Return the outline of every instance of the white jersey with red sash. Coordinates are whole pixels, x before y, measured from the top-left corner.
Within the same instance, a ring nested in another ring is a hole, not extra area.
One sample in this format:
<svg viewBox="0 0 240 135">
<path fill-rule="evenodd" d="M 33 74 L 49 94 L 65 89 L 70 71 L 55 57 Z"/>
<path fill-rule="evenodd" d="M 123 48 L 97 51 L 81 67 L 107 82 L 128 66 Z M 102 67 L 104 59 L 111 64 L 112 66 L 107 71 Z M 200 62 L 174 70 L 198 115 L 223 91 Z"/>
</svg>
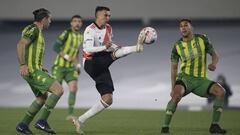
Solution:
<svg viewBox="0 0 240 135">
<path fill-rule="evenodd" d="M 86 59 L 86 58 L 94 54 L 94 53 L 103 52 L 105 51 L 110 52 L 114 51 L 117 47 L 116 45 L 112 45 L 108 50 L 104 44 L 111 42 L 112 42 L 112 38 L 113 36 L 112 32 L 112 28 L 108 23 L 104 28 L 100 28 L 94 23 L 93 23 L 87 27 L 84 32 L 83 52 L 83 63 Z"/>
</svg>

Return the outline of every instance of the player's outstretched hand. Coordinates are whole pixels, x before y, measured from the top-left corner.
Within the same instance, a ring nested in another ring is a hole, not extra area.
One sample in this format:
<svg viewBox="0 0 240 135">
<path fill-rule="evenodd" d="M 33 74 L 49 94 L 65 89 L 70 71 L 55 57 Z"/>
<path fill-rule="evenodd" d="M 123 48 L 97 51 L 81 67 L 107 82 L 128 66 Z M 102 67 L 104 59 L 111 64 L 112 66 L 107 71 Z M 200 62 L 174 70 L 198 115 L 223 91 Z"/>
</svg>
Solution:
<svg viewBox="0 0 240 135">
<path fill-rule="evenodd" d="M 215 71 L 216 67 L 217 66 L 213 64 L 209 64 L 208 67 L 209 70 L 211 71 Z"/>
<path fill-rule="evenodd" d="M 107 49 L 112 46 L 112 43 L 110 42 L 105 42 L 104 45 L 105 45 Z"/>
<path fill-rule="evenodd" d="M 21 64 L 20 69 L 19 71 L 21 76 L 25 76 L 28 75 L 29 72 L 28 67 L 27 65 L 22 65 Z"/>
</svg>

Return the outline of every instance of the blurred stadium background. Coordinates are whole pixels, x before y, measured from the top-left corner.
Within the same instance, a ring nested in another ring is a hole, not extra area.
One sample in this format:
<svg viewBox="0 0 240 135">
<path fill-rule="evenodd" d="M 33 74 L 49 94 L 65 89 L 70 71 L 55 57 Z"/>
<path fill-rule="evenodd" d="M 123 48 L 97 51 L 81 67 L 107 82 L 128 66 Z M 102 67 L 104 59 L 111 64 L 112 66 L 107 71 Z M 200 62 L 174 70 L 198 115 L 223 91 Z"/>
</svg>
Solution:
<svg viewBox="0 0 240 135">
<path fill-rule="evenodd" d="M 86 26 L 89 25 L 94 17 L 94 10 L 96 6 L 101 5 L 109 6 L 111 10 L 111 24 L 113 27 L 114 41 L 119 44 L 126 45 L 130 45 L 135 44 L 139 30 L 145 26 L 152 26 L 158 31 L 158 41 L 150 46 L 146 46 L 144 53 L 140 54 L 135 54 L 119 60 L 111 66 L 112 75 L 115 84 L 114 103 L 111 108 L 140 109 L 164 109 L 170 97 L 170 53 L 174 42 L 180 38 L 177 19 L 186 18 L 192 18 L 196 33 L 204 33 L 208 35 L 220 56 L 220 60 L 216 72 L 209 72 L 209 78 L 215 80 L 218 74 L 222 74 L 226 76 L 227 80 L 231 87 L 233 94 L 229 101 L 230 107 L 240 108 L 240 73 L 239 69 L 240 65 L 240 13 L 240 0 L 200 0 L 137 0 L 64 0 L 23 0 L 19 1 L 11 0 L 1 0 L 0 9 L 0 37 L 1 41 L 0 60 L 1 65 L 0 68 L 0 107 L 26 107 L 30 104 L 34 97 L 28 85 L 20 76 L 18 72 L 18 65 L 16 53 L 16 44 L 20 37 L 22 28 L 32 22 L 32 11 L 37 8 L 43 7 L 49 9 L 52 13 L 53 19 L 50 28 L 44 32 L 46 47 L 44 62 L 45 67 L 50 71 L 56 54 L 53 52 L 52 47 L 59 33 L 69 26 L 69 20 L 73 14 L 80 14 L 84 20 L 84 25 L 81 29 L 82 33 Z M 79 89 L 76 106 L 81 108 L 89 107 L 95 103 L 100 97 L 95 89 L 94 83 L 82 68 L 82 73 L 78 81 Z M 185 97 L 181 102 L 179 106 L 198 109 L 207 105 L 206 99 L 193 95 Z M 64 83 L 65 93 L 56 107 L 66 107 L 68 91 Z"/>
</svg>

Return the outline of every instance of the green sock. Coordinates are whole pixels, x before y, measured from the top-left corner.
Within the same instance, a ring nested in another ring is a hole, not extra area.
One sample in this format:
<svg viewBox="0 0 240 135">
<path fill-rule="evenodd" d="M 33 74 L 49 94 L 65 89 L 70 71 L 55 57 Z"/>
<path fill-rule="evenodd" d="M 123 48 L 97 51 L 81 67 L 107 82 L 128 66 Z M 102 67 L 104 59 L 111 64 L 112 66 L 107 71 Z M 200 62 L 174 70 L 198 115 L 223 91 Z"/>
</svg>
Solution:
<svg viewBox="0 0 240 135">
<path fill-rule="evenodd" d="M 76 99 L 76 92 L 72 92 L 70 91 L 68 98 L 68 115 L 72 115 L 73 113 L 75 103 Z"/>
<path fill-rule="evenodd" d="M 38 111 L 39 113 L 39 111 L 43 105 L 42 103 L 42 105 L 37 103 L 37 102 L 35 99 L 30 106 L 25 114 L 25 115 L 21 122 L 25 123 L 25 124 L 29 125 L 37 113 Z"/>
<path fill-rule="evenodd" d="M 40 117 L 40 119 L 45 119 L 46 120 L 49 116 L 51 112 L 56 105 L 58 101 L 60 98 L 61 97 L 54 94 L 51 94 L 47 99 L 42 111 L 42 113 Z"/>
<path fill-rule="evenodd" d="M 224 99 L 221 99 L 217 97 L 214 99 L 213 111 L 212 122 L 214 124 L 218 124 L 221 116 L 222 110 L 223 112 Z"/>
<path fill-rule="evenodd" d="M 168 104 L 166 110 L 165 118 L 164 122 L 163 127 L 169 127 L 172 117 L 176 109 L 177 105 L 176 103 L 171 100 L 168 102 Z"/>
</svg>

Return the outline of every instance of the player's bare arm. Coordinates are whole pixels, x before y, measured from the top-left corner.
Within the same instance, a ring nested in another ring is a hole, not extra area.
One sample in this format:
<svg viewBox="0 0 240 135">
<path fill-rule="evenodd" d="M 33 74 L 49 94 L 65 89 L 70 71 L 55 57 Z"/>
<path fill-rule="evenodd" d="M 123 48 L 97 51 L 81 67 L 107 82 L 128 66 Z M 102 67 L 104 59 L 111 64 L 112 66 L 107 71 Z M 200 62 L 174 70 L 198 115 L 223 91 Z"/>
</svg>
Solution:
<svg viewBox="0 0 240 135">
<path fill-rule="evenodd" d="M 77 68 L 78 74 L 79 76 L 81 72 L 80 68 L 81 70 L 80 58 L 80 54 L 78 53 L 76 57 L 76 60 L 75 60 L 77 64 L 76 66 Z"/>
<path fill-rule="evenodd" d="M 21 38 L 18 43 L 17 46 L 17 51 L 18 59 L 20 67 L 19 71 L 21 75 L 21 76 L 25 76 L 27 75 L 29 71 L 28 72 L 28 67 L 25 62 L 24 55 L 25 57 L 25 47 L 27 46 L 28 42 L 26 39 L 22 38 Z"/>
<path fill-rule="evenodd" d="M 219 58 L 215 50 L 214 49 L 211 56 L 212 58 L 212 63 L 208 65 L 208 69 L 211 71 L 215 71 L 217 63 L 218 63 Z"/>
<path fill-rule="evenodd" d="M 175 84 L 178 70 L 178 63 L 173 63 L 172 61 L 171 66 L 171 87 L 172 85 L 171 93 L 170 94 L 172 98 L 173 91 Z"/>
</svg>

